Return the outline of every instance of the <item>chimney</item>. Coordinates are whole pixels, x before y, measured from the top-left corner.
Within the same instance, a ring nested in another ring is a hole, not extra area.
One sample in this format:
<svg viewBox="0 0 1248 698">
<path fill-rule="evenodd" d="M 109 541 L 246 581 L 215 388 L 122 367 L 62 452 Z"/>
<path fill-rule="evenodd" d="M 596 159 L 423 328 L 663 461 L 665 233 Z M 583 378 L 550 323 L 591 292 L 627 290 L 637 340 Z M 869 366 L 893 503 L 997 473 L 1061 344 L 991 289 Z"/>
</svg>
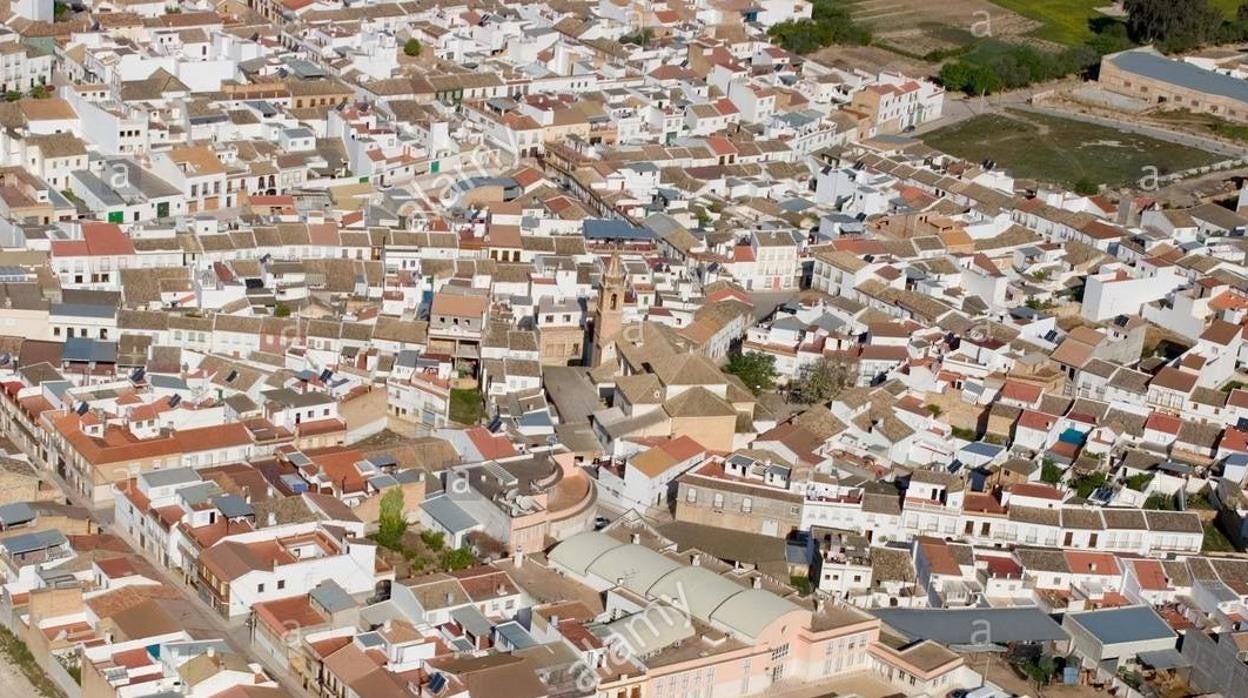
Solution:
<svg viewBox="0 0 1248 698">
<path fill-rule="evenodd" d="M 752 581 L 752 585 L 754 589 L 762 589 L 762 583 L 761 576 L 755 576 Z"/>
<path fill-rule="evenodd" d="M 700 567 L 700 554 L 695 553 L 691 557 L 691 565 L 695 567 Z"/>
<path fill-rule="evenodd" d="M 640 534 L 636 533 L 632 533 L 631 540 L 632 544 L 637 545 L 641 544 L 641 539 Z"/>
<path fill-rule="evenodd" d="M 454 596 L 453 592 L 447 592 L 445 596 L 445 602 L 448 606 L 452 604 L 454 600 Z"/>
</svg>

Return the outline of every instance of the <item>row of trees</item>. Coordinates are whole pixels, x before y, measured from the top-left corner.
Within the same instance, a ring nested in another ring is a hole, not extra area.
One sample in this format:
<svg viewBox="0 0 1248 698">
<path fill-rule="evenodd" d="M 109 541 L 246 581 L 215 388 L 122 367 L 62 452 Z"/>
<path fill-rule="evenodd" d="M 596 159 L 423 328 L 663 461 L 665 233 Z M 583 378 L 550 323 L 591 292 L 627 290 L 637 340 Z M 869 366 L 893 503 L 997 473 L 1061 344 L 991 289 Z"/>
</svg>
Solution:
<svg viewBox="0 0 1248 698">
<path fill-rule="evenodd" d="M 872 42 L 872 34 L 868 28 L 855 22 L 844 5 L 834 4 L 832 0 L 815 0 L 812 9 L 812 18 L 786 21 L 771 27 L 768 33 L 774 43 L 789 51 L 800 54 L 807 54 L 829 45 L 866 45 Z"/>
<path fill-rule="evenodd" d="M 794 401 L 805 404 L 821 403 L 830 399 L 842 390 L 855 384 L 857 373 L 857 364 L 853 360 L 826 357 L 803 369 L 800 375 L 792 379 L 788 385 L 789 396 Z M 774 356 L 755 352 L 737 353 L 731 355 L 724 371 L 737 377 L 756 395 L 775 387 L 778 376 Z"/>
<path fill-rule="evenodd" d="M 1088 42 L 1056 52 L 1044 51 L 1027 45 L 988 40 L 980 43 L 956 60 L 946 64 L 940 69 L 939 80 L 947 89 L 977 96 L 1026 87 L 1039 82 L 1095 71 L 1102 56 L 1145 44 L 1152 44 L 1166 52 L 1186 51 L 1201 45 L 1248 41 L 1248 1 L 1240 5 L 1235 18 L 1227 20 L 1209 0 L 1124 0 L 1125 21 L 1103 18 L 1091 21 L 1093 36 Z"/>
<path fill-rule="evenodd" d="M 1124 9 L 1127 13 L 1126 28 L 1131 38 L 1140 43 L 1154 44 L 1165 52 L 1182 52 L 1203 45 L 1236 42 L 1248 39 L 1248 2 L 1240 4 L 1234 19 L 1228 19 L 1208 0 L 1124 0 Z"/>
<path fill-rule="evenodd" d="M 982 43 L 960 58 L 944 65 L 937 76 L 947 90 L 960 91 L 972 96 L 981 96 L 1005 90 L 1017 89 L 1037 83 L 1060 78 L 1088 70 L 1099 63 L 1100 55 L 1097 50 L 1087 45 L 1069 48 L 1057 53 L 1040 50 L 1026 44 L 1012 44 L 994 40 Z"/>
</svg>

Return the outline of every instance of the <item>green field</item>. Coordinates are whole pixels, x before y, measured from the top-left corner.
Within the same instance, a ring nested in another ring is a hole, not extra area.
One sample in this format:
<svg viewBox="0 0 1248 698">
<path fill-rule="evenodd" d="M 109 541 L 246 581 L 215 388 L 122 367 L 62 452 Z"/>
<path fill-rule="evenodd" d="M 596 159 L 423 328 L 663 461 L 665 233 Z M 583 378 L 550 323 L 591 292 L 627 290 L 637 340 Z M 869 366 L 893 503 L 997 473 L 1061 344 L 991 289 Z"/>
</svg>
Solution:
<svg viewBox="0 0 1248 698">
<path fill-rule="evenodd" d="M 1111 0 L 993 0 L 994 4 L 1045 24 L 1032 32 L 1032 36 L 1062 44 L 1073 45 L 1082 43 L 1093 37 L 1088 25 L 1090 20 L 1103 16 L 1096 8 L 1112 5 Z M 1211 4 L 1221 9 L 1228 18 L 1233 18 L 1241 0 L 1211 0 Z"/>
<path fill-rule="evenodd" d="M 1022 112 L 980 115 L 923 136 L 922 140 L 931 147 L 972 162 L 990 159 L 1016 177 L 1043 181 L 1073 189 L 1081 181 L 1113 187 L 1134 186 L 1154 168 L 1161 174 L 1207 165 L 1222 159 L 1212 153 L 1143 136 L 1067 119 Z"/>
</svg>

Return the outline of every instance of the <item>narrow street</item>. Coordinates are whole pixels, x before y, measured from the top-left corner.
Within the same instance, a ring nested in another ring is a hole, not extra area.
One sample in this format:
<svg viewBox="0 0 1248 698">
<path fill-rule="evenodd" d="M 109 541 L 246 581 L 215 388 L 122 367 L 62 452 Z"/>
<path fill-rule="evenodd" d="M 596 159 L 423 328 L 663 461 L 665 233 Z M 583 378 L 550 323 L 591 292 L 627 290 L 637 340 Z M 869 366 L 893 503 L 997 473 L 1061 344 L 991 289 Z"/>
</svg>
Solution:
<svg viewBox="0 0 1248 698">
<path fill-rule="evenodd" d="M 251 645 L 249 626 L 243 620 L 231 622 L 225 620 L 197 595 L 191 587 L 168 570 L 156 559 L 145 551 L 136 550 L 122 533 L 114 529 L 111 507 L 98 508 L 68 487 L 64 480 L 53 471 L 40 471 L 58 486 L 72 504 L 82 507 L 91 513 L 91 517 L 103 532 L 112 534 L 127 545 L 130 550 L 146 559 L 161 577 L 158 581 L 165 585 L 179 589 L 210 626 L 221 633 L 221 637 L 233 651 L 253 662 L 259 663 L 277 683 L 292 696 L 302 696 L 309 695 L 291 675 L 273 664 L 270 659 L 254 651 Z M 4 677 L 0 675 L 0 695 L 12 695 L 3 689 Z"/>
</svg>

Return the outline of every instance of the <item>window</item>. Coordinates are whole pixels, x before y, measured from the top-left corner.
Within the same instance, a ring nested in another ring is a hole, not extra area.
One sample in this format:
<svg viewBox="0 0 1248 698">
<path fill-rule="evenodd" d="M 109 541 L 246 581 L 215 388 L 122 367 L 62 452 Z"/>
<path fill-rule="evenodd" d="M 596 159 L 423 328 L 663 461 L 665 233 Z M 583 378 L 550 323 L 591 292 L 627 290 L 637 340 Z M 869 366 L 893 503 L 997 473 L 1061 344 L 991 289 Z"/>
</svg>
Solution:
<svg viewBox="0 0 1248 698">
<path fill-rule="evenodd" d="M 695 488 L 687 488 L 686 501 L 690 503 L 695 503 L 697 498 L 697 493 Z"/>
<path fill-rule="evenodd" d="M 752 499 L 749 497 L 743 497 L 741 504 L 741 509 L 743 513 L 750 513 L 752 509 Z"/>
<path fill-rule="evenodd" d="M 286 587 L 284 586 L 286 585 L 285 580 L 278 580 L 277 584 L 277 588 L 278 590 L 282 590 Z"/>
<path fill-rule="evenodd" d="M 265 589 L 265 584 L 261 583 L 257 585 L 257 593 L 264 593 Z"/>
<path fill-rule="evenodd" d="M 724 500 L 722 493 L 715 493 L 713 500 L 713 506 L 716 508 L 722 508 Z"/>
</svg>

